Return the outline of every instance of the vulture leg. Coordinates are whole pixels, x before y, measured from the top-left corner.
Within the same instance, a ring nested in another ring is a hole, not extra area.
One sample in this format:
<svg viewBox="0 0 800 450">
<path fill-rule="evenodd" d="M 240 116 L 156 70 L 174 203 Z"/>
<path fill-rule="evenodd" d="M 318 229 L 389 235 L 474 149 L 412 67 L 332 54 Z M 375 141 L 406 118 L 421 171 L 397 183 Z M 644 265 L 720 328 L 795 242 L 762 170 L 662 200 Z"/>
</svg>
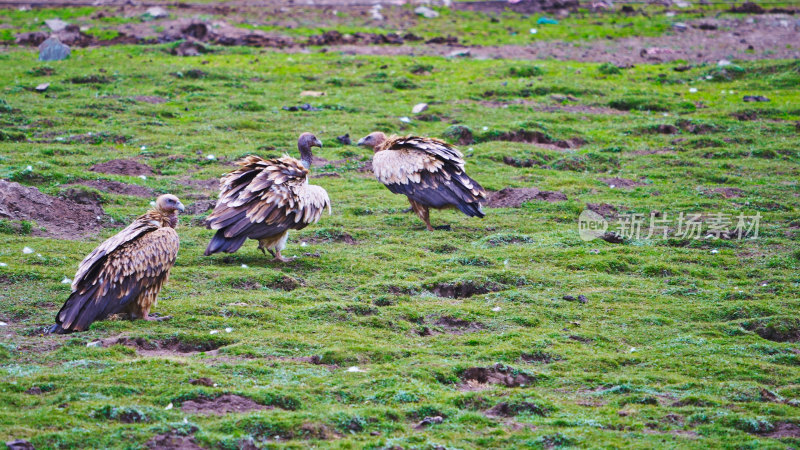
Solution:
<svg viewBox="0 0 800 450">
<path fill-rule="evenodd" d="M 284 263 L 293 261 L 298 258 L 297 257 L 293 257 L 287 258 L 282 256 L 280 250 L 277 250 L 276 253 L 275 258 L 272 260 L 275 262 L 282 262 Z"/>
<path fill-rule="evenodd" d="M 429 216 L 429 209 L 428 207 L 409 198 L 409 200 L 411 207 L 414 211 L 426 225 L 428 231 L 434 231 L 434 229 L 430 223 Z"/>
</svg>

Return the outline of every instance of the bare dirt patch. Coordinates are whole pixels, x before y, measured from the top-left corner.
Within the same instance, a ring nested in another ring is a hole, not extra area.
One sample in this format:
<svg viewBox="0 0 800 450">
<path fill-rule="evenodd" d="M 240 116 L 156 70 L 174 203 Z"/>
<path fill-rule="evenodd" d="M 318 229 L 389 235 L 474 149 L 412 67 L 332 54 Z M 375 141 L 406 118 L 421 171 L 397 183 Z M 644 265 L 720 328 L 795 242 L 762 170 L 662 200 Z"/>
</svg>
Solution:
<svg viewBox="0 0 800 450">
<path fill-rule="evenodd" d="M 219 190 L 219 178 L 197 179 L 187 177 L 176 180 L 176 184 L 189 188 L 190 192 L 184 194 L 184 197 L 204 200 L 215 199 L 217 198 Z"/>
<path fill-rule="evenodd" d="M 533 363 L 548 364 L 554 361 L 562 360 L 562 357 L 539 351 L 531 353 L 522 353 L 520 357 L 524 362 L 529 363 Z"/>
<path fill-rule="evenodd" d="M 477 283 L 470 281 L 462 281 L 453 283 L 437 283 L 430 287 L 431 290 L 436 296 L 450 298 L 468 298 L 474 296 L 502 290 L 502 286 L 494 283 Z"/>
<path fill-rule="evenodd" d="M 517 130 L 487 136 L 483 139 L 493 141 L 502 141 L 526 143 L 553 149 L 572 149 L 581 147 L 587 142 L 580 137 L 576 137 L 565 140 L 556 140 L 539 131 Z"/>
<path fill-rule="evenodd" d="M 493 367 L 472 367 L 465 370 L 460 377 L 465 386 L 466 390 L 480 390 L 481 385 L 485 388 L 490 384 L 500 385 L 510 387 L 522 387 L 530 385 L 536 381 L 535 377 L 515 369 L 511 367 L 496 363 Z"/>
<path fill-rule="evenodd" d="M 616 217 L 618 214 L 618 208 L 612 205 L 605 203 L 601 204 L 597 203 L 586 203 L 586 207 L 587 209 L 603 216 L 604 218 L 609 219 Z"/>
<path fill-rule="evenodd" d="M 800 428 L 797 424 L 786 422 L 776 422 L 773 430 L 769 432 L 761 434 L 762 436 L 775 439 L 792 438 L 800 438 Z"/>
<path fill-rule="evenodd" d="M 125 195 L 149 198 L 153 196 L 155 192 L 147 187 L 110 180 L 99 180 L 84 180 L 69 184 L 69 186 L 80 185 L 93 188 L 103 192 L 121 195 Z"/>
<path fill-rule="evenodd" d="M 0 180 L 0 218 L 21 221 L 33 221 L 46 230 L 42 231 L 37 227 L 33 228 L 32 234 L 67 239 L 77 239 L 96 232 L 103 227 L 102 217 L 106 216 L 101 206 L 97 203 L 81 204 L 68 199 L 49 196 L 32 187 L 23 186 L 17 183 Z"/>
<path fill-rule="evenodd" d="M 219 415 L 223 415 L 231 413 L 243 413 L 251 411 L 274 409 L 274 407 L 260 404 L 249 398 L 233 394 L 225 394 L 213 399 L 201 398 L 193 400 L 184 401 L 181 407 L 181 411 L 185 413 L 207 415 L 212 414 Z"/>
<path fill-rule="evenodd" d="M 145 448 L 156 450 L 154 449 L 183 450 L 203 450 L 196 442 L 195 439 L 192 435 L 185 435 L 175 430 L 166 433 L 158 435 L 153 437 L 145 443 Z"/>
<path fill-rule="evenodd" d="M 186 207 L 184 214 L 189 215 L 198 215 L 203 214 L 213 209 L 216 205 L 216 200 L 199 200 L 192 203 Z"/>
<path fill-rule="evenodd" d="M 742 197 L 746 193 L 742 189 L 729 187 L 724 187 L 722 188 L 715 188 L 710 191 L 714 193 L 719 194 L 726 199 Z"/>
<path fill-rule="evenodd" d="M 141 355 L 148 356 L 162 356 L 189 355 L 201 352 L 211 352 L 227 344 L 225 340 L 211 340 L 195 342 L 181 340 L 177 338 L 172 338 L 157 340 L 124 336 L 118 336 L 105 339 L 100 341 L 101 347 L 108 347 L 114 345 L 122 345 L 133 348 Z"/>
<path fill-rule="evenodd" d="M 235 282 L 231 286 L 237 289 L 248 290 L 257 290 L 265 287 L 273 289 L 277 289 L 287 291 L 291 291 L 302 285 L 302 282 L 285 275 L 279 279 L 266 284 L 263 284 L 257 281 L 249 279 Z"/>
<path fill-rule="evenodd" d="M 130 176 L 151 175 L 154 173 L 153 169 L 147 165 L 131 159 L 118 159 L 96 164 L 90 167 L 90 171 L 109 174 L 126 175 Z"/>
<path fill-rule="evenodd" d="M 160 104 L 165 103 L 169 101 L 169 99 L 157 96 L 134 96 L 133 99 L 138 102 L 141 102 L 151 104 Z"/>
<path fill-rule="evenodd" d="M 800 342 L 800 319 L 785 317 L 772 317 L 743 323 L 742 326 L 746 329 L 754 332 L 764 339 L 776 342 Z"/>
<path fill-rule="evenodd" d="M 515 208 L 520 207 L 526 202 L 533 201 L 545 201 L 550 202 L 567 201 L 566 195 L 561 192 L 555 191 L 542 191 L 536 188 L 513 188 L 507 187 L 490 195 L 486 202 L 486 206 L 493 208 L 507 208 L 511 207 Z"/>
<path fill-rule="evenodd" d="M 542 407 L 533 403 L 525 402 L 516 403 L 500 402 L 485 412 L 488 417 L 513 417 L 525 413 L 541 416 L 545 416 L 546 412 Z"/>
<path fill-rule="evenodd" d="M 423 326 L 417 333 L 421 336 L 431 336 L 439 334 L 442 332 L 449 334 L 460 335 L 466 333 L 483 331 L 486 327 L 482 323 L 470 321 L 449 316 L 442 316 L 433 322 L 433 325 L 437 328 L 431 328 L 427 326 Z"/>
<path fill-rule="evenodd" d="M 615 188 L 629 188 L 639 186 L 643 186 L 646 184 L 644 183 L 633 180 L 616 177 L 614 178 L 600 178 L 599 180 L 606 184 L 610 187 Z"/>
</svg>

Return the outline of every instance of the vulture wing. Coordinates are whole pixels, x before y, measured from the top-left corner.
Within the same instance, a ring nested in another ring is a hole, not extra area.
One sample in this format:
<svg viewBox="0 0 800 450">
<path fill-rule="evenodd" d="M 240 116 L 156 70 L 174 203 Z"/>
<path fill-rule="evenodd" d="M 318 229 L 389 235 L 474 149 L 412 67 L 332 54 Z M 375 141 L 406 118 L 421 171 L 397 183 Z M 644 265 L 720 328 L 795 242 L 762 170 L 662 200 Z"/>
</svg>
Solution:
<svg viewBox="0 0 800 450">
<path fill-rule="evenodd" d="M 145 301 L 153 303 L 163 283 L 167 280 L 169 271 L 175 262 L 179 246 L 179 237 L 172 227 L 161 227 L 150 221 L 140 218 L 116 235 L 110 238 L 88 255 L 81 264 L 72 285 L 72 292 L 56 317 L 56 324 L 50 332 L 82 331 L 87 329 L 91 323 L 111 315 L 127 311 L 132 306 L 131 301 Z"/>
<path fill-rule="evenodd" d="M 330 211 L 330 201 L 325 190 L 318 186 L 308 185 L 308 170 L 296 159 L 285 155 L 279 159 L 266 160 L 256 156 L 249 156 L 239 163 L 241 167 L 222 178 L 220 197 L 214 210 L 206 221 L 208 227 L 218 231 L 204 252 L 206 256 L 219 252 L 236 252 L 247 239 L 263 239 L 281 234 L 290 229 L 301 229 L 317 221 L 326 206 Z"/>
<path fill-rule="evenodd" d="M 456 207 L 468 216 L 485 216 L 480 207 L 480 201 L 486 198 L 485 190 L 465 173 L 463 157 L 457 149 L 438 139 L 409 136 L 389 138 L 373 157 L 373 170 L 378 180 L 385 184 L 391 192 L 404 195 L 417 202 L 429 207 L 440 208 L 451 205 Z"/>
</svg>

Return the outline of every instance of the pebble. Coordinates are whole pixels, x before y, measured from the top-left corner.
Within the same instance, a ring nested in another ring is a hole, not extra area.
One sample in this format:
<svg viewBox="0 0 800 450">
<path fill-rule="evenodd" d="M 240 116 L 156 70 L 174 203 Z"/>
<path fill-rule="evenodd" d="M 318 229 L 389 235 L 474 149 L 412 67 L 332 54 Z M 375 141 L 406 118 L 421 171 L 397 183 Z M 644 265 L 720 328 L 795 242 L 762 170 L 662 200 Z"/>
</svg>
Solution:
<svg viewBox="0 0 800 450">
<path fill-rule="evenodd" d="M 71 284 L 72 282 L 73 281 L 65 276 L 61 281 L 62 284 Z"/>
<path fill-rule="evenodd" d="M 501 307 L 498 306 L 491 309 L 493 310 L 491 311 L 498 312 L 501 310 Z"/>
<path fill-rule="evenodd" d="M 34 252 L 34 250 L 26 246 L 26 247 L 23 248 L 22 251 L 24 254 L 30 254 Z"/>
<path fill-rule="evenodd" d="M 439 13 L 436 11 L 424 6 L 419 6 L 421 7 L 417 7 L 414 11 L 415 13 L 422 16 L 426 18 L 435 18 L 439 16 Z"/>
<path fill-rule="evenodd" d="M 36 86 L 35 89 L 38 92 L 44 92 L 47 90 L 50 85 L 50 83 L 43 83 Z"/>
<path fill-rule="evenodd" d="M 87 347 L 98 347 L 101 345 L 101 341 L 97 340 L 99 341 L 93 341 L 86 344 Z"/>
<path fill-rule="evenodd" d="M 412 109 L 412 113 L 414 114 L 418 114 L 428 109 L 428 104 L 426 103 L 420 103 L 415 105 Z"/>
<path fill-rule="evenodd" d="M 680 22 L 677 22 L 672 25 L 672 28 L 676 30 L 676 31 L 683 32 L 687 30 L 688 29 L 688 25 L 684 23 Z"/>
<path fill-rule="evenodd" d="M 58 18 L 54 18 L 56 19 L 51 19 L 45 20 L 45 24 L 54 32 L 58 32 L 63 30 L 70 24 Z"/>
<path fill-rule="evenodd" d="M 147 179 L 148 178 L 144 175 L 140 175 L 139 178 L 146 181 Z"/>
<path fill-rule="evenodd" d="M 207 155 L 206 159 L 210 160 L 214 160 L 216 159 L 215 155 L 211 154 Z"/>
<path fill-rule="evenodd" d="M 539 31 L 535 28 L 532 28 L 529 30 L 530 34 L 537 34 L 538 32 Z"/>
<path fill-rule="evenodd" d="M 210 333 L 211 335 L 218 334 L 219 332 L 219 330 L 211 330 Z"/>
<path fill-rule="evenodd" d="M 165 408 L 165 410 L 171 410 L 173 407 L 174 406 L 172 402 L 170 402 Z"/>
<path fill-rule="evenodd" d="M 356 366 L 352 366 L 347 369 L 347 372 L 364 372 L 364 371 Z"/>
<path fill-rule="evenodd" d="M 145 14 L 155 19 L 157 19 L 169 17 L 169 13 L 164 9 L 160 7 L 156 6 L 152 7 L 151 7 L 146 10 Z"/>
<path fill-rule="evenodd" d="M 64 44 L 56 37 L 52 36 L 44 41 L 39 47 L 39 61 L 52 61 L 63 60 L 69 58 L 71 51 L 69 46 Z"/>
<path fill-rule="evenodd" d="M 719 61 L 718 62 L 717 66 L 722 67 L 731 65 L 731 61 L 725 59 L 723 59 Z"/>
<path fill-rule="evenodd" d="M 226 327 L 228 328 L 225 328 L 225 332 L 228 333 L 230 333 L 234 330 L 230 327 Z"/>
<path fill-rule="evenodd" d="M 410 123 L 411 121 L 411 119 L 407 117 L 404 116 L 399 119 L 400 121 L 406 123 Z"/>
<path fill-rule="evenodd" d="M 249 266 L 245 264 L 242 264 L 241 267 L 247 269 L 245 268 L 249 268 Z"/>
</svg>

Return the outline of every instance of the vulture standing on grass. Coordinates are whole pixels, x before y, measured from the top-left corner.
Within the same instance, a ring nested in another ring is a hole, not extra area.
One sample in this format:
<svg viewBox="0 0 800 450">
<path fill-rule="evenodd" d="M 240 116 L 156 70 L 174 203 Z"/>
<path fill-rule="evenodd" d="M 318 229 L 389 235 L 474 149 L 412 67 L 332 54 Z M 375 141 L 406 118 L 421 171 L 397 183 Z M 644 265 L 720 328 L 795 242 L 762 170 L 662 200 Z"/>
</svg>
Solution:
<svg viewBox="0 0 800 450">
<path fill-rule="evenodd" d="M 484 217 L 480 202 L 486 199 L 486 191 L 465 173 L 463 155 L 454 147 L 439 139 L 413 136 L 402 137 L 393 135 L 387 138 L 383 132 L 374 132 L 359 140 L 357 144 L 373 148 L 374 152 L 372 163 L 373 170 L 378 180 L 384 184 L 393 193 L 406 195 L 414 212 L 424 221 L 428 230 L 433 231 L 429 218 L 429 208 L 441 209 L 456 208 L 470 217 Z M 450 228 L 446 226 L 438 228 Z"/>
<path fill-rule="evenodd" d="M 203 255 L 208 256 L 218 252 L 232 253 L 238 250 L 248 238 L 258 240 L 260 249 L 265 255 L 268 250 L 276 261 L 286 262 L 291 260 L 282 256 L 281 252 L 286 246 L 289 229 L 299 230 L 318 221 L 326 207 L 331 212 L 330 199 L 322 187 L 308 184 L 308 180 L 312 157 L 311 146 L 322 147 L 322 143 L 312 133 L 304 133 L 297 139 L 301 161 L 286 155 L 276 159 L 265 159 L 252 155 L 238 161 L 239 168 L 221 178 L 219 199 L 213 212 L 206 220 L 207 227 L 217 231 Z"/>
<path fill-rule="evenodd" d="M 175 195 L 162 195 L 157 200 L 154 208 L 138 218 L 128 226 L 93 250 L 81 263 L 72 283 L 72 292 L 56 317 L 56 323 L 48 332 L 60 334 L 87 330 L 93 322 L 115 314 L 126 313 L 132 318 L 141 318 L 145 320 L 165 320 L 149 317 L 149 311 L 156 303 L 159 292 L 175 262 L 179 246 L 179 238 L 175 230 L 178 220 L 176 211 L 184 211 L 184 206 Z"/>
</svg>

